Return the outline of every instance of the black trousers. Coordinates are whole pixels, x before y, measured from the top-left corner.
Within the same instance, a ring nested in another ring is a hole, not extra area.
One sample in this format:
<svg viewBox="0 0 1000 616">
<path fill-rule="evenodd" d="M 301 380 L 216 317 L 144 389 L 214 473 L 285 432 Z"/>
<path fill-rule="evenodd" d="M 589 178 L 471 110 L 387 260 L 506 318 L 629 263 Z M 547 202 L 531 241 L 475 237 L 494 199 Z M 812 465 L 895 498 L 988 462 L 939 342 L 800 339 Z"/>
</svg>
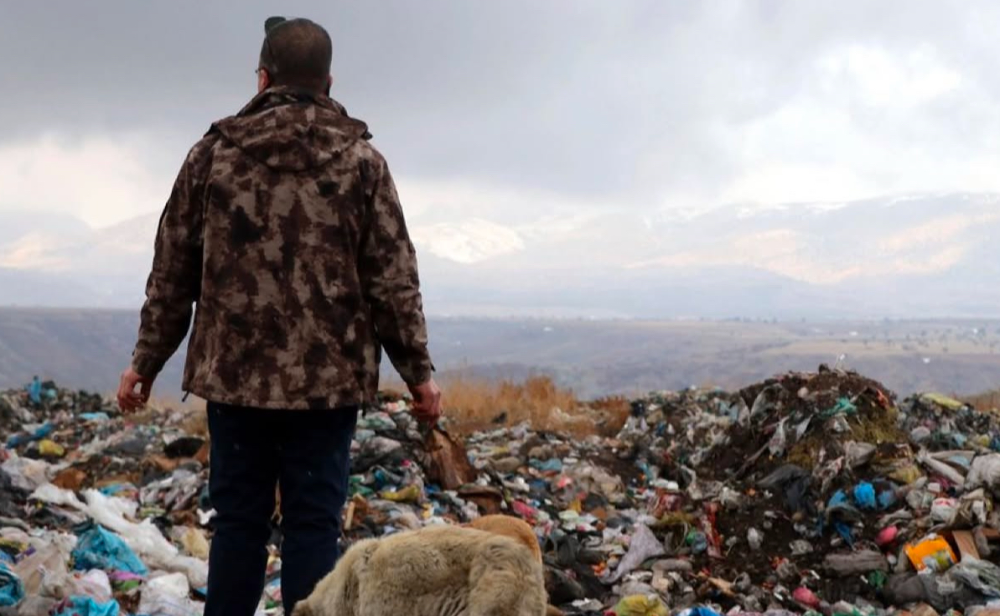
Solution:
<svg viewBox="0 0 1000 616">
<path fill-rule="evenodd" d="M 317 582 L 330 572 L 338 559 L 341 512 L 347 496 L 350 467 L 350 445 L 359 413 L 356 407 L 306 411 L 245 408 L 209 403 L 208 414 L 211 445 L 209 496 L 216 513 L 215 532 L 210 551 L 208 589 L 205 616 L 253 616 L 262 594 L 265 580 L 270 523 L 275 507 L 275 486 L 280 482 L 282 522 L 282 597 L 286 614 L 312 591 Z"/>
</svg>

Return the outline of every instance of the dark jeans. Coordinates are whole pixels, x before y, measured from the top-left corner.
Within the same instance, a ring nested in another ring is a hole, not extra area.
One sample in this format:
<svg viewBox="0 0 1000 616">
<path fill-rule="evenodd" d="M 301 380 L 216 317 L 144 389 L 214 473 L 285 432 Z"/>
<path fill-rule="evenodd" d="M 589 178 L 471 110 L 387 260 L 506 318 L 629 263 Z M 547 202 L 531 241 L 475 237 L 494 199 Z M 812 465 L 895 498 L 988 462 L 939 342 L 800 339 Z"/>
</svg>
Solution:
<svg viewBox="0 0 1000 616">
<path fill-rule="evenodd" d="M 244 408 L 208 403 L 208 413 L 211 442 L 209 496 L 217 515 L 210 555 L 207 603 L 204 616 L 252 616 L 263 592 L 268 554 L 266 548 L 270 535 L 270 523 L 275 507 L 275 487 L 280 481 L 282 524 L 282 595 L 286 614 L 312 591 L 317 582 L 332 570 L 338 558 L 341 512 L 346 499 L 350 465 L 350 445 L 358 415 L 357 407 L 308 411 Z"/>
</svg>

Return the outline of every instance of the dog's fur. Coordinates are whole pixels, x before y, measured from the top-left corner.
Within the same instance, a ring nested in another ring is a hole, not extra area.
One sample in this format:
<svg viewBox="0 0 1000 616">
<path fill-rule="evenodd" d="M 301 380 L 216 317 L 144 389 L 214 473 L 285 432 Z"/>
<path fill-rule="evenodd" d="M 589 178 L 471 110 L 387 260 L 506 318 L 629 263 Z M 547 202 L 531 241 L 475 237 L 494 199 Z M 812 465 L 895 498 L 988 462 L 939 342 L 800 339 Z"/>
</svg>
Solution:
<svg viewBox="0 0 1000 616">
<path fill-rule="evenodd" d="M 542 554 L 538 540 L 531 526 L 521 519 L 507 515 L 487 515 L 476 519 L 466 525 L 467 527 L 513 538 L 528 547 L 538 562 L 542 564 Z M 548 605 L 546 609 L 546 616 L 563 616 L 563 612 L 554 606 Z"/>
<path fill-rule="evenodd" d="M 536 559 L 541 563 L 542 557 L 540 546 L 532 528 L 522 519 L 506 515 L 486 515 L 471 521 L 467 526 L 471 528 L 509 537 L 515 539 L 528 547 Z"/>
<path fill-rule="evenodd" d="M 392 614 L 405 614 L 409 616 L 544 616 L 547 611 L 543 569 L 540 560 L 517 539 L 472 528 L 453 526 L 432 526 L 420 530 L 397 533 L 384 538 L 359 541 L 347 551 L 332 573 L 322 580 L 311 595 L 295 607 L 292 616 L 386 616 Z"/>
</svg>

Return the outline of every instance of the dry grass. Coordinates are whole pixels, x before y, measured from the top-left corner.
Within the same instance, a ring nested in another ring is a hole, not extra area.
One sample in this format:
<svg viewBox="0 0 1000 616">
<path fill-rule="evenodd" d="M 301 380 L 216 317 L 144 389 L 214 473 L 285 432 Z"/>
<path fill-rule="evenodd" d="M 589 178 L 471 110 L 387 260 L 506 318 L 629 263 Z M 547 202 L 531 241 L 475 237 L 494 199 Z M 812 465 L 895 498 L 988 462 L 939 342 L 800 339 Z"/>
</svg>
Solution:
<svg viewBox="0 0 1000 616">
<path fill-rule="evenodd" d="M 613 436 L 621 430 L 630 413 L 630 402 L 624 397 L 605 398 L 586 403 L 580 402 L 571 390 L 558 387 L 549 377 L 532 377 L 522 382 L 504 381 L 490 381 L 462 376 L 451 376 L 443 379 L 441 384 L 444 394 L 444 413 L 452 422 L 452 429 L 459 434 L 468 434 L 479 430 L 515 425 L 527 421 L 534 429 L 569 433 L 575 436 L 586 436 L 594 434 Z M 180 425 L 187 434 L 204 438 L 209 437 L 204 401 L 192 398 L 185 403 L 169 399 L 154 399 L 149 405 L 148 409 L 180 409 L 187 415 Z M 386 385 L 386 390 L 398 393 L 405 391 L 405 387 L 397 383 Z"/>
<path fill-rule="evenodd" d="M 187 416 L 181 425 L 183 430 L 190 435 L 208 439 L 209 433 L 207 419 L 207 415 L 204 408 L 191 407 L 187 412 Z"/>
<path fill-rule="evenodd" d="M 630 406 L 625 398 L 609 398 L 590 403 L 581 403 L 571 390 L 558 387 L 548 376 L 531 377 L 522 382 L 485 380 L 463 376 L 450 376 L 442 379 L 444 414 L 452 421 L 453 430 L 466 434 L 480 430 L 504 426 L 512 426 L 526 421 L 536 430 L 566 432 L 576 436 L 584 436 L 594 434 L 611 435 L 620 430 L 628 416 Z M 403 391 L 404 387 L 396 386 L 392 390 Z"/>
<path fill-rule="evenodd" d="M 206 404 L 204 400 L 192 396 L 186 401 L 182 402 L 176 398 L 167 396 L 153 396 L 148 403 L 145 410 L 141 411 L 131 418 L 137 423 L 159 423 L 164 412 L 180 411 L 184 416 L 179 425 L 182 430 L 189 435 L 204 438 L 208 438 L 208 430 L 206 410 Z"/>
<path fill-rule="evenodd" d="M 969 403 L 976 409 L 981 411 L 986 410 L 995 410 L 1000 411 L 1000 390 L 995 390 L 990 392 L 985 393 L 974 396 L 968 396 L 961 398 L 963 402 Z"/>
</svg>

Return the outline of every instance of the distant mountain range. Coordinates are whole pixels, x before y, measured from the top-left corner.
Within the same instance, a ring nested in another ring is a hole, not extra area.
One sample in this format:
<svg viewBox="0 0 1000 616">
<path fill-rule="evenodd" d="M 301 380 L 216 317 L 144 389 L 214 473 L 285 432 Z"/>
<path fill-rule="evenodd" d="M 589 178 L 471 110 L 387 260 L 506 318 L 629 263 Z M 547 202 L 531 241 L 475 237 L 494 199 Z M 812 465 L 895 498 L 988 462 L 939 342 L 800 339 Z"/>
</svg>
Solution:
<svg viewBox="0 0 1000 616">
<path fill-rule="evenodd" d="M 702 317 L 803 318 L 982 317 L 1000 316 L 1000 195 L 951 193 L 884 198 L 844 203 L 788 204 L 771 207 L 727 206 L 701 212 L 668 211 L 653 217 L 624 212 L 591 212 L 563 220 L 540 213 L 537 221 L 513 225 L 482 218 L 410 220 L 419 255 L 428 311 L 436 315 L 667 318 Z M 141 301 L 159 214 L 152 214 L 97 231 L 69 216 L 0 213 L 0 303 L 20 306 L 137 308 Z"/>
</svg>

